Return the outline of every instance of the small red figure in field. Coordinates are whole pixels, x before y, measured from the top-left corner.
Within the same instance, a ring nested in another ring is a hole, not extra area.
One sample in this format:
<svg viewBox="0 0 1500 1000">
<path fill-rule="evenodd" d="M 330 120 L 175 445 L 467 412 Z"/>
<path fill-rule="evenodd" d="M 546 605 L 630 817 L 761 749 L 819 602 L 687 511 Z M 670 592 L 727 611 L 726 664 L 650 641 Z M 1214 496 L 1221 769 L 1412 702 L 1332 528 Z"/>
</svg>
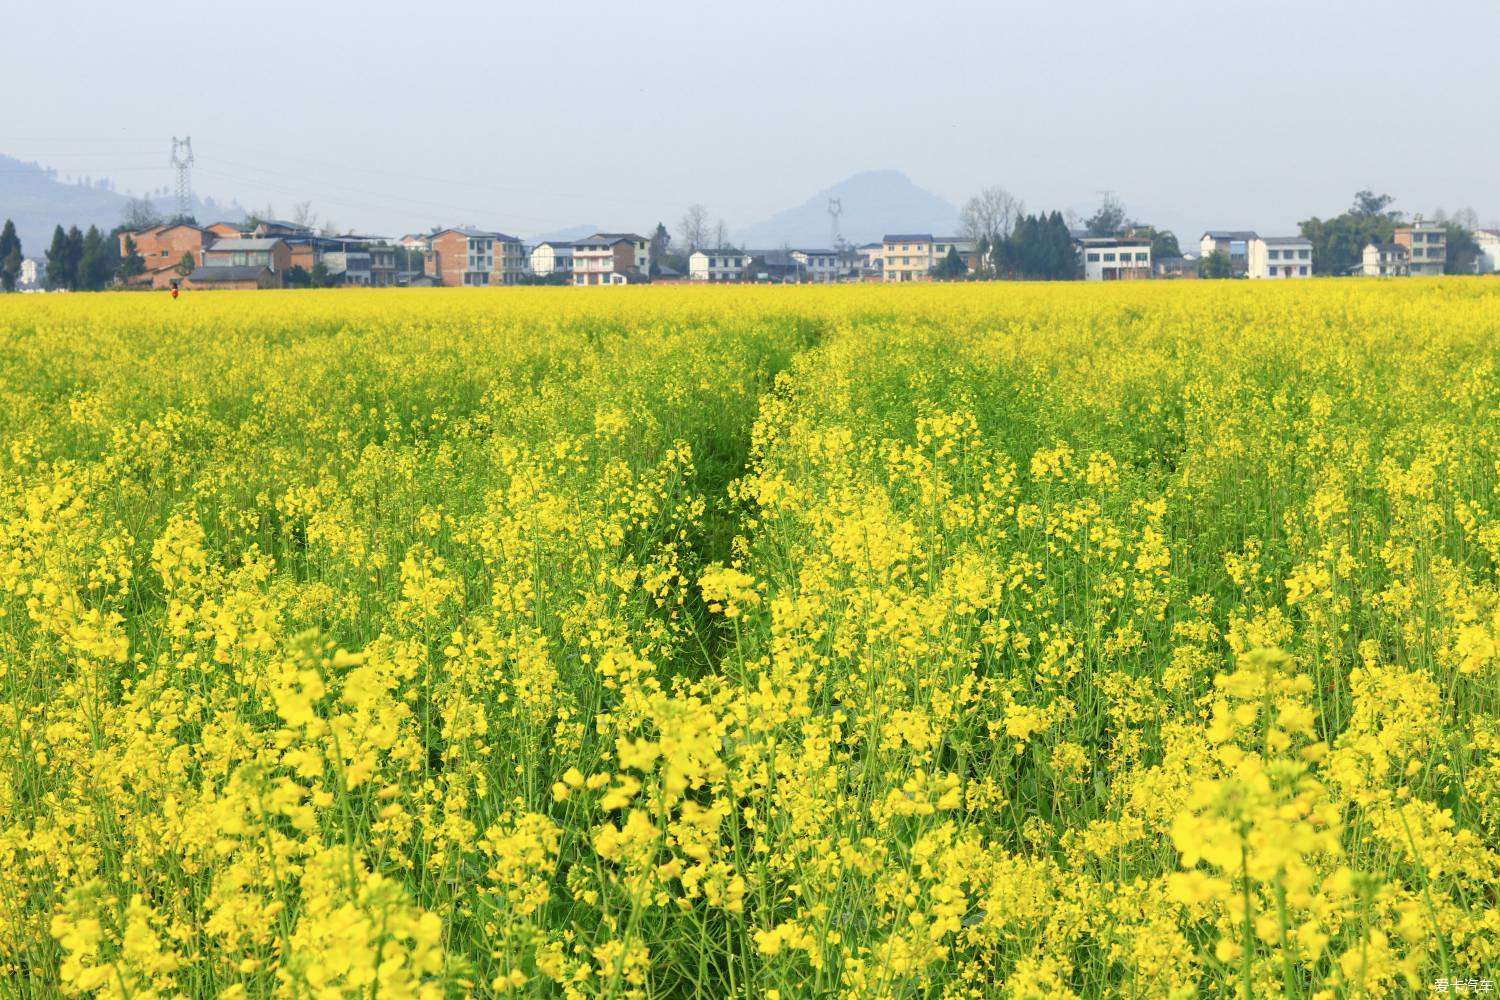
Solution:
<svg viewBox="0 0 1500 1000">
<path fill-rule="evenodd" d="M 179 296 L 179 282 L 174 279 L 171 283 L 171 296 L 175 301 Z"/>
</svg>

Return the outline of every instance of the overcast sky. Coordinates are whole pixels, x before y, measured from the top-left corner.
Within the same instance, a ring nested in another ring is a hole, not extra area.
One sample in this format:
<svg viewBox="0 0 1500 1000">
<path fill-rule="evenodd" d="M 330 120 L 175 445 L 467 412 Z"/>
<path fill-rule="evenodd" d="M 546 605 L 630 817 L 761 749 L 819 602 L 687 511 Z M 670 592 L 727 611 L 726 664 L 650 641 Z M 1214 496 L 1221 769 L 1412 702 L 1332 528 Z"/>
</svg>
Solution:
<svg viewBox="0 0 1500 1000">
<path fill-rule="evenodd" d="M 619 2 L 281 2 L 152 6 L 57 0 L 5 4 L 0 46 L 10 91 L 0 108 L 0 152 L 81 174 L 112 177 L 119 188 L 138 192 L 172 182 L 165 162 L 172 134 L 193 136 L 196 193 L 287 213 L 302 199 L 344 228 L 393 233 L 461 222 L 529 234 L 580 223 L 643 231 L 698 201 L 736 226 L 752 224 L 860 170 L 890 167 L 956 204 L 982 185 L 1001 183 L 1033 208 L 1092 209 L 1100 190 L 1113 190 L 1141 221 L 1292 232 L 1298 219 L 1341 212 L 1359 187 L 1391 192 L 1408 212 L 1472 206 L 1486 223 L 1500 218 L 1500 4 L 1493 0 L 1294 0 L 999 3 L 812 0 L 798 4 Z"/>
</svg>

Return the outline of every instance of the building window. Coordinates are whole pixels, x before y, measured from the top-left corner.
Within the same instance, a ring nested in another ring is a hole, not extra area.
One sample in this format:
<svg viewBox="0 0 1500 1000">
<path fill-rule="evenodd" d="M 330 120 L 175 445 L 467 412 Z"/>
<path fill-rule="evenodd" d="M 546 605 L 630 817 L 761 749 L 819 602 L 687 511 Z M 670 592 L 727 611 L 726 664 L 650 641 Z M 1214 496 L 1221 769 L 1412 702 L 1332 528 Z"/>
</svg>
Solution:
<svg viewBox="0 0 1500 1000">
<path fill-rule="evenodd" d="M 1087 255 L 1087 260 L 1091 262 L 1098 262 L 1100 259 L 1100 254 L 1097 252 L 1089 252 Z"/>
<path fill-rule="evenodd" d="M 1147 261 L 1149 256 L 1148 252 L 1137 252 L 1135 256 L 1136 261 L 1143 262 Z"/>
<path fill-rule="evenodd" d="M 1308 266 L 1299 266 L 1299 274 L 1305 276 L 1308 272 Z"/>
<path fill-rule="evenodd" d="M 1112 252 L 1108 252 L 1103 255 L 1104 261 L 1109 262 L 1114 262 L 1116 259 L 1116 254 Z"/>
</svg>

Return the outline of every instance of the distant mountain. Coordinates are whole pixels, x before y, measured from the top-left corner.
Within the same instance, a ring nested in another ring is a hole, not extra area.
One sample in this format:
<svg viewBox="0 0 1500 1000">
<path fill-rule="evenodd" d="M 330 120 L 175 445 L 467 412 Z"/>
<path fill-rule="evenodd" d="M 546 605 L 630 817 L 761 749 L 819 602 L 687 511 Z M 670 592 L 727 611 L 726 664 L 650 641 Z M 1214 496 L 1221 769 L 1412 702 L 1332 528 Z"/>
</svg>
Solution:
<svg viewBox="0 0 1500 1000">
<path fill-rule="evenodd" d="M 544 242 L 571 242 L 583 239 L 595 233 L 600 231 L 600 227 L 590 224 L 569 227 L 538 235 L 527 240 L 529 244 L 538 244 Z"/>
<path fill-rule="evenodd" d="M 7 218 L 14 219 L 25 256 L 40 257 L 49 246 L 54 228 L 60 224 L 65 228 L 77 224 L 82 230 L 93 224 L 106 232 L 120 223 L 130 196 L 116 191 L 108 180 L 73 182 L 60 180 L 56 171 L 34 163 L 28 163 L 0 154 L 0 225 Z M 202 223 L 242 220 L 245 213 L 237 204 L 223 205 L 210 198 L 194 200 L 194 215 Z M 171 199 L 159 197 L 153 202 L 160 213 L 171 211 Z"/>
<path fill-rule="evenodd" d="M 844 238 L 854 244 L 878 241 L 884 234 L 906 232 L 953 236 L 959 228 L 959 210 L 944 199 L 916 186 L 904 173 L 890 169 L 861 172 L 815 195 L 798 207 L 788 209 L 734 234 L 736 242 L 750 249 L 775 248 L 785 244 L 795 247 L 824 248 L 831 240 L 828 200 L 833 197 L 841 200 L 840 232 Z"/>
</svg>

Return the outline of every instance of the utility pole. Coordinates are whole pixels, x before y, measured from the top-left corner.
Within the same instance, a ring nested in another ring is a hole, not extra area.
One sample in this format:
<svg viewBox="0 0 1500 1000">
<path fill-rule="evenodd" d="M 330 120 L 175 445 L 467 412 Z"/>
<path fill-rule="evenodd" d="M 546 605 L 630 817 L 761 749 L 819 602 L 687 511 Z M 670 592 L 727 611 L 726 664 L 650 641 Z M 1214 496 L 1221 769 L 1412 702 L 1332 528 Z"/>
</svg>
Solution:
<svg viewBox="0 0 1500 1000">
<path fill-rule="evenodd" d="M 179 218 L 185 218 L 192 215 L 192 204 L 191 169 L 194 159 L 190 136 L 179 140 L 175 135 L 172 139 L 171 155 L 169 161 L 177 175 L 177 213 Z"/>
</svg>

